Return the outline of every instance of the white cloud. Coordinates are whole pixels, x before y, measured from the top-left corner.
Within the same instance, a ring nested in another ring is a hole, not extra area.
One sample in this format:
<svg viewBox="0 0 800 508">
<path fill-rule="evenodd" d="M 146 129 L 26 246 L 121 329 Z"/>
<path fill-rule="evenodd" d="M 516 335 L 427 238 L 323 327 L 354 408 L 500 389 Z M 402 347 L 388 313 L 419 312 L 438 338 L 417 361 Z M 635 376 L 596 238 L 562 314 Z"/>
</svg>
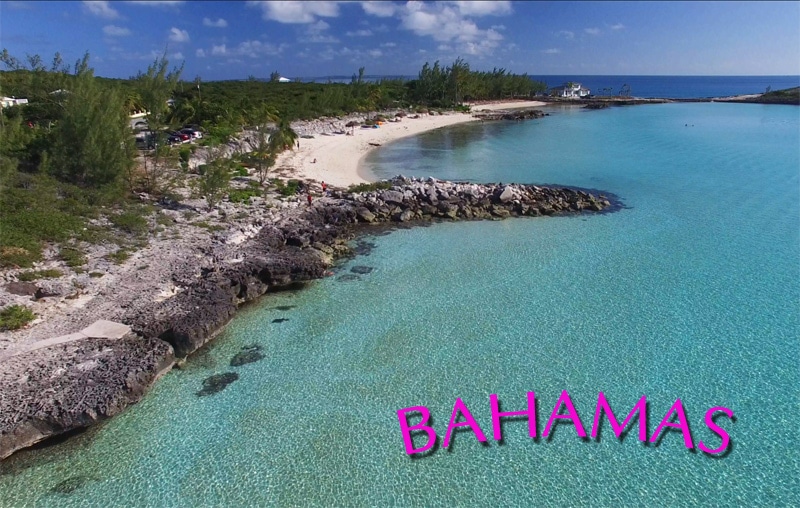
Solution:
<svg viewBox="0 0 800 508">
<path fill-rule="evenodd" d="M 184 0 L 129 0 L 128 3 L 133 4 L 153 6 L 175 6 L 184 3 Z"/>
<path fill-rule="evenodd" d="M 543 50 L 542 49 L 541 53 L 546 54 L 559 54 L 561 51 L 559 49 L 555 48 L 551 48 Z"/>
<path fill-rule="evenodd" d="M 209 27 L 224 28 L 228 26 L 228 24 L 226 20 L 222 18 L 217 19 L 219 20 L 213 21 L 207 17 L 203 19 L 203 25 Z"/>
<path fill-rule="evenodd" d="M 467 15 L 479 16 L 492 14 L 497 15 L 511 12 L 509 2 L 488 2 L 484 3 L 474 2 L 440 2 L 433 4 L 411 1 L 406 4 L 400 14 L 401 26 L 420 36 L 429 36 L 437 41 L 445 43 L 456 43 L 454 49 L 459 52 L 474 55 L 489 55 L 499 46 L 499 42 L 503 37 L 496 28 L 480 29 Z"/>
<path fill-rule="evenodd" d="M 201 58 L 207 57 L 205 51 L 201 48 L 199 49 L 197 49 L 195 53 L 196 57 Z"/>
<path fill-rule="evenodd" d="M 182 60 L 184 59 L 184 55 L 180 52 L 177 52 L 173 54 L 170 57 L 176 60 Z"/>
<path fill-rule="evenodd" d="M 391 2 L 379 1 L 365 1 L 360 3 L 365 13 L 378 17 L 392 17 L 398 10 L 395 4 Z"/>
<path fill-rule="evenodd" d="M 600 29 L 596 28 L 588 28 L 584 29 L 584 32 L 590 35 L 598 35 L 601 33 Z"/>
<path fill-rule="evenodd" d="M 439 51 L 447 52 L 452 51 L 453 48 L 450 46 L 446 44 L 440 44 L 437 48 L 438 52 Z"/>
<path fill-rule="evenodd" d="M 313 23 L 319 17 L 337 17 L 339 14 L 338 2 L 332 1 L 248 1 L 246 6 L 253 7 L 259 7 L 262 11 L 262 18 L 266 21 L 277 21 L 281 23 Z"/>
<path fill-rule="evenodd" d="M 461 14 L 465 16 L 505 15 L 512 13 L 511 2 L 507 1 L 456 1 L 451 3 L 456 5 Z"/>
<path fill-rule="evenodd" d="M 226 44 L 212 46 L 211 56 L 243 57 L 258 58 L 264 56 L 273 56 L 282 53 L 287 46 L 284 44 L 276 45 L 262 42 L 258 40 L 250 40 L 240 43 L 236 48 L 227 48 Z M 200 56 L 199 49 L 197 56 Z M 205 51 L 202 55 L 205 56 Z"/>
<path fill-rule="evenodd" d="M 179 29 L 174 27 L 173 26 L 170 30 L 169 40 L 173 42 L 179 43 L 188 42 L 190 39 L 188 31 Z"/>
<path fill-rule="evenodd" d="M 388 42 L 380 44 L 381 47 L 396 47 L 397 45 L 396 43 L 392 42 Z"/>
<path fill-rule="evenodd" d="M 562 30 L 555 33 L 556 37 L 562 37 L 566 39 L 570 40 L 574 39 L 575 35 L 575 33 L 571 31 L 566 30 Z"/>
<path fill-rule="evenodd" d="M 346 35 L 352 37 L 360 36 L 364 37 L 371 36 L 373 35 L 372 31 L 367 29 L 361 29 L 363 30 L 351 31 L 346 32 Z"/>
<path fill-rule="evenodd" d="M 369 55 L 374 58 L 377 58 L 383 55 L 382 51 L 378 49 L 373 49 L 368 52 Z"/>
<path fill-rule="evenodd" d="M 119 13 L 109 5 L 109 1 L 84 1 L 83 4 L 85 9 L 89 11 L 92 14 L 105 19 L 115 19 L 119 17 Z"/>
<path fill-rule="evenodd" d="M 333 36 L 323 33 L 331 26 L 323 20 L 319 20 L 316 22 L 308 25 L 304 31 L 304 33 L 298 40 L 299 42 L 308 43 L 325 43 L 330 44 L 339 42 L 339 40 Z"/>
<path fill-rule="evenodd" d="M 610 27 L 612 30 L 620 30 L 625 28 L 625 27 L 622 23 L 618 23 L 613 25 Z"/>
<path fill-rule="evenodd" d="M 116 25 L 105 25 L 103 29 L 104 34 L 113 37 L 122 37 L 131 35 L 131 30 L 127 28 L 115 26 Z"/>
</svg>

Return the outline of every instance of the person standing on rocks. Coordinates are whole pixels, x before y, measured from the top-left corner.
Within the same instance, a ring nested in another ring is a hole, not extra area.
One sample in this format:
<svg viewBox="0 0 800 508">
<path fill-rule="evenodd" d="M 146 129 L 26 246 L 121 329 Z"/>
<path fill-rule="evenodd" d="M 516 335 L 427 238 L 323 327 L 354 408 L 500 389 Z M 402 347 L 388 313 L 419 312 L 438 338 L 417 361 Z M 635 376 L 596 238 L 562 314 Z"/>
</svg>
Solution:
<svg viewBox="0 0 800 508">
<path fill-rule="evenodd" d="M 311 206 L 312 204 L 312 196 L 309 189 L 309 191 L 307 195 L 308 206 Z"/>
</svg>

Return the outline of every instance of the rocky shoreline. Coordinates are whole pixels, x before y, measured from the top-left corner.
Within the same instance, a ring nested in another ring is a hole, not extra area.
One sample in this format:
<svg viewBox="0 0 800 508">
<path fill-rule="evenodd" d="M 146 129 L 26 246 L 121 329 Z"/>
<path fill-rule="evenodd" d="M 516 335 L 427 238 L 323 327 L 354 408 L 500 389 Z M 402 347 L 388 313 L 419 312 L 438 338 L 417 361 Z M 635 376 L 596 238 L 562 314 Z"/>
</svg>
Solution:
<svg viewBox="0 0 800 508">
<path fill-rule="evenodd" d="M 614 196 L 564 187 L 459 183 L 396 177 L 384 189 L 354 194 L 339 189 L 309 206 L 273 215 L 274 220 L 228 237 L 228 247 L 198 258 L 169 265 L 167 272 L 173 292 L 157 299 L 144 295 L 116 312 L 115 319 L 131 327 L 133 333 L 116 340 L 88 338 L 16 355 L 2 362 L 0 397 L 0 459 L 40 441 L 105 420 L 139 400 L 155 381 L 181 358 L 188 356 L 212 339 L 233 317 L 239 305 L 271 292 L 322 278 L 337 259 L 353 253 L 348 243 L 359 234 L 369 233 L 378 224 L 412 225 L 439 220 L 497 220 L 509 217 L 530 217 L 615 211 L 622 206 Z"/>
</svg>

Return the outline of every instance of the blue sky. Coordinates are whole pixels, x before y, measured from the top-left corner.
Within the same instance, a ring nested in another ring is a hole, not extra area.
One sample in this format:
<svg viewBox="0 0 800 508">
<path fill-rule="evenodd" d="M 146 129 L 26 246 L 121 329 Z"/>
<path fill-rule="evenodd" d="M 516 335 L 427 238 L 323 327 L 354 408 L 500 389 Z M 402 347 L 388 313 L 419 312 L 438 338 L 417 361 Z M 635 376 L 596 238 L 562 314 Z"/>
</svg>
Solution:
<svg viewBox="0 0 800 508">
<path fill-rule="evenodd" d="M 19 59 L 37 53 L 48 63 L 57 50 L 71 64 L 88 50 L 97 75 L 127 78 L 142 70 L 166 49 L 170 62 L 185 61 L 184 79 L 200 75 L 204 80 L 267 77 L 275 70 L 288 77 L 310 77 L 352 74 L 363 65 L 368 75 L 416 75 L 425 61 L 449 63 L 461 55 L 474 69 L 489 70 L 495 66 L 536 75 L 800 75 L 800 2 L 415 2 L 311 2 L 114 1 L 54 2 L 3 1 L 0 5 L 0 44 Z"/>
</svg>

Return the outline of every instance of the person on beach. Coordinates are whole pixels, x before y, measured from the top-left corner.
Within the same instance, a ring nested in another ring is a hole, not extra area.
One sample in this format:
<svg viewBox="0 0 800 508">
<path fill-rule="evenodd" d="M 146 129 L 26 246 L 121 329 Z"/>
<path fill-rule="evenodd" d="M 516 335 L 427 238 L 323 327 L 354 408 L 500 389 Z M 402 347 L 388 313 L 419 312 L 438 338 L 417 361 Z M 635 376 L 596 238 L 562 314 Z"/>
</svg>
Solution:
<svg viewBox="0 0 800 508">
<path fill-rule="evenodd" d="M 323 194 L 327 195 L 327 185 L 323 180 L 321 184 Z"/>
</svg>

